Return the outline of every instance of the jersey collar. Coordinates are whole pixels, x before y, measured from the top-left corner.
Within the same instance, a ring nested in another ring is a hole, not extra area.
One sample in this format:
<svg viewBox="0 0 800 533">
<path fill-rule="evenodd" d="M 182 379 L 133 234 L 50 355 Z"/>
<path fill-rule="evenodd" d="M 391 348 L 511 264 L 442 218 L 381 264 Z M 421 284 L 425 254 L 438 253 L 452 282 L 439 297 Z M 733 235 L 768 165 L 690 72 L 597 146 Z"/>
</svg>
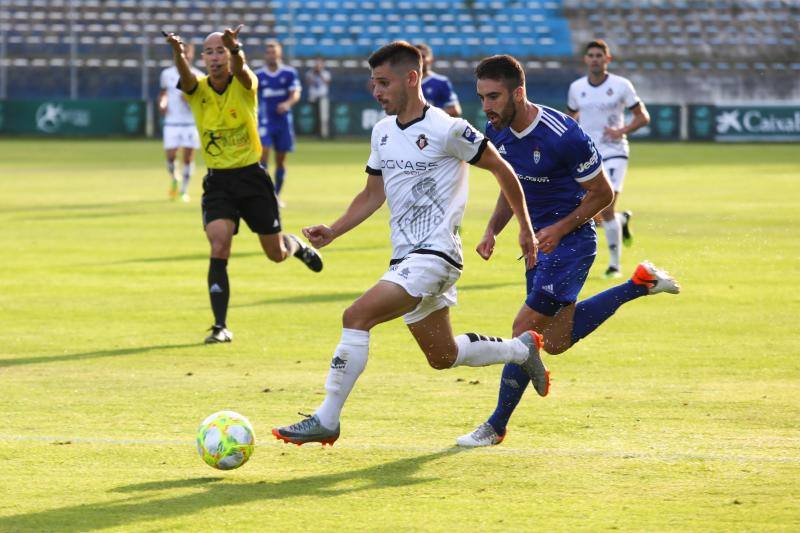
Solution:
<svg viewBox="0 0 800 533">
<path fill-rule="evenodd" d="M 537 114 L 532 123 L 521 132 L 517 132 L 509 126 L 509 129 L 512 134 L 519 139 L 523 138 L 533 131 L 538 124 L 541 118 L 543 111 L 541 107 L 531 102 L 532 106 L 537 109 Z"/>
<path fill-rule="evenodd" d="M 604 78 L 600 83 L 596 84 L 596 85 L 592 83 L 588 75 L 587 77 L 587 83 L 592 87 L 599 87 L 603 85 L 610 77 L 609 73 L 606 73 L 606 74 Z"/>
<path fill-rule="evenodd" d="M 217 91 L 211 83 L 209 78 L 208 86 L 215 92 L 215 93 L 221 96 L 225 93 L 227 89 L 233 81 L 234 75 L 230 73 L 227 83 L 222 91 Z"/>
<path fill-rule="evenodd" d="M 427 112 L 430 106 L 427 102 L 423 109 L 422 115 L 404 124 L 401 123 L 397 117 L 396 119 L 396 123 L 399 129 L 404 130 L 413 125 L 421 121 L 425 118 Z"/>
</svg>

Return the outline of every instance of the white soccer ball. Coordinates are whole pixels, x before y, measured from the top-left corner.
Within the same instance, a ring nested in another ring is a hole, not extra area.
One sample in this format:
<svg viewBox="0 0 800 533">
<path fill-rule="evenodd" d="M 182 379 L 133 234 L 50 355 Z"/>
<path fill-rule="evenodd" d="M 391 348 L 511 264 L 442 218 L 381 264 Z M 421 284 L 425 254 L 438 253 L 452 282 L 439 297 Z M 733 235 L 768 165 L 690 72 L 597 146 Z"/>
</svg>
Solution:
<svg viewBox="0 0 800 533">
<path fill-rule="evenodd" d="M 239 467 L 248 461 L 253 452 L 255 443 L 255 433 L 248 419 L 242 415 L 232 411 L 219 411 L 209 416 L 201 423 L 197 433 L 197 449 L 200 456 L 209 466 L 222 470 L 231 470 Z"/>
</svg>

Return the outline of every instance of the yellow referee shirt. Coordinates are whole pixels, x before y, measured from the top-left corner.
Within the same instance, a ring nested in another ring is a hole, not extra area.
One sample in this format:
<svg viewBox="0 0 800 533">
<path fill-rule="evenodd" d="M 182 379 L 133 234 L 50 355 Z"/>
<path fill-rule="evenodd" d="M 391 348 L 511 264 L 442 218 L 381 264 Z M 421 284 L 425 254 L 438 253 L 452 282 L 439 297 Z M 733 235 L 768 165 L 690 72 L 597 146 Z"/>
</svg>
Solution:
<svg viewBox="0 0 800 533">
<path fill-rule="evenodd" d="M 228 84 L 223 92 L 219 93 L 210 85 L 208 76 L 199 77 L 197 86 L 192 93 L 186 93 L 186 98 L 192 110 L 201 140 L 201 147 L 207 167 L 214 169 L 229 169 L 245 167 L 260 161 L 262 149 L 258 133 L 257 118 L 257 77 L 248 67 L 245 71 L 251 80 L 252 86 L 249 91 L 232 74 Z"/>
</svg>

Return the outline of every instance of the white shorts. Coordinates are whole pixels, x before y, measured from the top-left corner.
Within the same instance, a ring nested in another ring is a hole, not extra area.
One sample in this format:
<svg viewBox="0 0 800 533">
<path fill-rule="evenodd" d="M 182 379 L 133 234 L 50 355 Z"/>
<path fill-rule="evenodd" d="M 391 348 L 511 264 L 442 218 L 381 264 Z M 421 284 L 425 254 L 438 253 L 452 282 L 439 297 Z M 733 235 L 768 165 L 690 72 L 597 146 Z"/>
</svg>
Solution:
<svg viewBox="0 0 800 533">
<path fill-rule="evenodd" d="M 461 274 L 461 270 L 452 265 L 444 259 L 434 255 L 412 253 L 407 256 L 401 262 L 391 266 L 387 272 L 382 276 L 381 280 L 392 282 L 404 288 L 408 294 L 414 297 L 423 297 L 415 309 L 403 316 L 404 322 L 408 324 L 419 322 L 435 311 L 445 307 L 455 306 L 457 302 L 457 293 L 455 285 Z"/>
<path fill-rule="evenodd" d="M 628 165 L 628 159 L 621 157 L 615 157 L 604 161 L 603 162 L 604 169 L 611 183 L 613 191 L 618 193 L 622 191 L 625 177 Z"/>
<path fill-rule="evenodd" d="M 180 148 L 190 148 L 197 149 L 200 147 L 199 136 L 196 127 L 192 126 L 177 126 L 165 125 L 163 129 L 163 140 L 165 149 L 170 150 Z"/>
</svg>

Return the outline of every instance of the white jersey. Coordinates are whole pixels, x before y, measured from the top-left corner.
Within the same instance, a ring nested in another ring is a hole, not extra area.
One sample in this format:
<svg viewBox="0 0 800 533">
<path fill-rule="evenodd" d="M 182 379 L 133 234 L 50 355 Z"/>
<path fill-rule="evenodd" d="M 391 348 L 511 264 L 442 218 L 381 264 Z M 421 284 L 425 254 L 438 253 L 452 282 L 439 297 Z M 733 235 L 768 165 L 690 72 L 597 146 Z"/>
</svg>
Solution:
<svg viewBox="0 0 800 533">
<path fill-rule="evenodd" d="M 190 108 L 181 91 L 177 86 L 180 79 L 180 75 L 176 66 L 165 68 L 161 73 L 160 78 L 160 88 L 167 91 L 167 108 L 164 123 L 165 126 L 195 126 L 195 122 Z M 192 72 L 198 77 L 203 76 L 203 73 L 192 66 Z"/>
<path fill-rule="evenodd" d="M 437 255 L 460 268 L 463 261 L 459 232 L 468 194 L 468 162 L 473 163 L 480 159 L 487 142 L 482 134 L 465 120 L 451 117 L 438 108 L 426 106 L 422 117 L 406 124 L 400 124 L 395 116 L 386 117 L 372 128 L 371 153 L 366 167 L 369 174 L 382 176 L 390 215 L 390 228 L 394 259 L 403 258 L 412 251 Z"/>
<path fill-rule="evenodd" d="M 627 157 L 629 153 L 628 137 L 624 136 L 614 141 L 604 134 L 604 127 L 618 128 L 624 126 L 624 112 L 626 108 L 630 109 L 639 105 L 640 101 L 631 82 L 626 78 L 609 73 L 607 77 L 601 84 L 595 86 L 590 83 L 587 75 L 571 83 L 568 94 L 568 107 L 571 112 L 579 112 L 578 122 L 594 141 L 601 155 L 605 159 L 613 157 Z"/>
</svg>

